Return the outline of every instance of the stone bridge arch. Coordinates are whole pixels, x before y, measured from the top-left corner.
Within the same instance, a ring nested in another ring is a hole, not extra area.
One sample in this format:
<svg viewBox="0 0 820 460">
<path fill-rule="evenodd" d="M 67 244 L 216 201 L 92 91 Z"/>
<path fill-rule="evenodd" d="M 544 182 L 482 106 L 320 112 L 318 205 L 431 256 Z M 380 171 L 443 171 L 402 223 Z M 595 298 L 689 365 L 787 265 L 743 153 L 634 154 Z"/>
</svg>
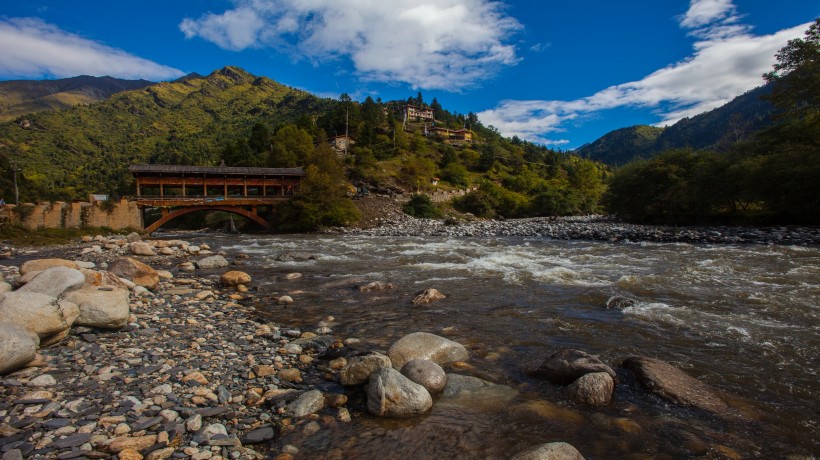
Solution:
<svg viewBox="0 0 820 460">
<path fill-rule="evenodd" d="M 160 228 L 165 224 L 177 217 L 194 212 L 203 211 L 222 211 L 238 215 L 249 219 L 257 223 L 267 230 L 270 226 L 268 222 L 253 212 L 242 208 L 230 206 L 220 206 L 207 205 L 203 206 L 190 206 L 177 209 L 168 213 L 164 213 L 160 219 L 153 223 L 145 229 L 146 233 L 150 234 Z"/>
</svg>

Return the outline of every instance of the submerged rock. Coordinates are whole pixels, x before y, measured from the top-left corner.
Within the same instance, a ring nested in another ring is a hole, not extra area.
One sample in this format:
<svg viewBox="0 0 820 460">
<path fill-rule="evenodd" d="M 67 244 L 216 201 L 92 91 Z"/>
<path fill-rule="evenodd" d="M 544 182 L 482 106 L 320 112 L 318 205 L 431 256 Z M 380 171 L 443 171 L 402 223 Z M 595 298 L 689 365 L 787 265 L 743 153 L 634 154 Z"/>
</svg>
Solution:
<svg viewBox="0 0 820 460">
<path fill-rule="evenodd" d="M 511 460 L 584 460 L 583 456 L 576 448 L 569 444 L 564 442 L 553 442 L 540 445 L 529 449 L 514 456 Z"/>
<path fill-rule="evenodd" d="M 617 378 L 615 372 L 607 365 L 594 356 L 581 350 L 567 349 L 563 349 L 548 357 L 536 370 L 529 372 L 534 376 L 544 378 L 554 383 L 561 385 L 568 385 L 582 376 L 589 373 L 598 372 L 604 372 L 610 375 L 613 379 Z"/>
<path fill-rule="evenodd" d="M 417 294 L 411 302 L 415 305 L 420 305 L 432 303 L 432 302 L 446 298 L 446 296 L 436 289 L 431 288 Z"/>
<path fill-rule="evenodd" d="M 611 400 L 615 385 L 614 381 L 609 374 L 602 372 L 595 372 L 583 375 L 565 388 L 565 391 L 572 400 L 579 403 L 597 406 L 602 406 L 608 404 Z"/>
<path fill-rule="evenodd" d="M 463 407 L 471 410 L 498 411 L 505 409 L 513 398 L 518 395 L 518 391 L 511 387 L 490 382 L 476 377 L 456 374 L 447 374 L 447 382 L 438 403 Z"/>
<path fill-rule="evenodd" d="M 390 367 L 384 367 L 371 374 L 367 387 L 367 410 L 373 415 L 389 417 L 410 417 L 422 414 L 432 407 L 432 398 L 429 392 L 422 386 L 413 382 L 396 370 Z"/>
<path fill-rule="evenodd" d="M 424 359 L 432 361 L 438 364 L 443 364 L 455 361 L 466 361 L 469 357 L 469 353 L 463 345 L 448 339 L 426 332 L 416 332 L 404 336 L 392 345 L 388 351 L 388 355 L 394 368 L 401 369 L 406 363 L 415 359 Z"/>
<path fill-rule="evenodd" d="M 670 364 L 657 359 L 645 357 L 631 357 L 624 361 L 623 366 L 635 373 L 639 381 L 645 389 L 677 405 L 695 407 L 710 412 L 718 414 L 724 413 L 729 407 L 725 401 L 720 397 L 716 389 L 692 377 Z"/>
</svg>

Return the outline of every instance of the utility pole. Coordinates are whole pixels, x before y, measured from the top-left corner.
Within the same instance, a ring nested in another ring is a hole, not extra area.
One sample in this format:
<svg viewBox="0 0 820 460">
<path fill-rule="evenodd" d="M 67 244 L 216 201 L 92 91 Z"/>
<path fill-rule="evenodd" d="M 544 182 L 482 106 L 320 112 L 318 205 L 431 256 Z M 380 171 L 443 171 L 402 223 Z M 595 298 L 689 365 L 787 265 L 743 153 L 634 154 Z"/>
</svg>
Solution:
<svg viewBox="0 0 820 460">
<path fill-rule="evenodd" d="M 344 155 L 346 158 L 348 151 L 347 153 L 347 149 L 349 141 L 348 131 L 349 113 L 349 108 L 347 108 L 346 111 L 346 123 L 345 128 Z"/>
<path fill-rule="evenodd" d="M 19 194 L 17 180 L 17 173 L 21 171 L 21 169 L 18 169 L 14 160 L 12 160 L 11 163 L 13 175 L 13 181 L 15 197 L 15 205 L 19 206 Z"/>
</svg>

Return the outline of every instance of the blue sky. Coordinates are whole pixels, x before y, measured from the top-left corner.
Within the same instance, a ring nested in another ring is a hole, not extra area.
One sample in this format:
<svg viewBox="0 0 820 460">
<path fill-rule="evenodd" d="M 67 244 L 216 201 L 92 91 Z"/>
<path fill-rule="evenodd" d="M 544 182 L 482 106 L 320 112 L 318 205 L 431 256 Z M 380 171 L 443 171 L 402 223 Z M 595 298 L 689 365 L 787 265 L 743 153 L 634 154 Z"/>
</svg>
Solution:
<svg viewBox="0 0 820 460">
<path fill-rule="evenodd" d="M 229 64 L 329 98 L 346 92 L 359 101 L 368 96 L 402 100 L 421 91 L 428 102 L 435 98 L 450 111 L 479 113 L 480 120 L 504 133 L 557 148 L 570 149 L 592 141 L 613 129 L 638 124 L 663 125 L 716 107 L 762 83 L 761 74 L 771 69 L 775 52 L 790 39 L 800 37 L 820 12 L 820 3 L 804 0 L 711 0 L 665 1 L 650 0 L 563 2 L 528 0 L 180 0 L 125 2 L 33 0 L 0 4 L 0 79 L 61 78 L 85 74 L 167 81 L 194 71 L 204 75 Z"/>
</svg>

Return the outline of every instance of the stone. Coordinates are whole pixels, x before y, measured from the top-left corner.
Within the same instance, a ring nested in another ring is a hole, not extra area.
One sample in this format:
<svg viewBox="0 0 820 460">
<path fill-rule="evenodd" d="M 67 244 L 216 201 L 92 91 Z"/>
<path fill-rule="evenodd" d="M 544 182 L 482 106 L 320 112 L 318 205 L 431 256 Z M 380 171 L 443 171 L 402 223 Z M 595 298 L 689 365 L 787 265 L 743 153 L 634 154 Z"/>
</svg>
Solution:
<svg viewBox="0 0 820 460">
<path fill-rule="evenodd" d="M 199 414 L 195 414 L 187 419 L 185 422 L 185 426 L 187 430 L 191 432 L 195 432 L 201 429 L 202 425 L 202 416 Z"/>
<path fill-rule="evenodd" d="M 424 387 L 413 382 L 392 367 L 384 367 L 371 374 L 366 390 L 367 398 L 367 408 L 369 413 L 379 416 L 400 418 L 417 416 L 426 412 L 432 407 L 432 398 L 430 394 Z"/>
<path fill-rule="evenodd" d="M 542 444 L 529 449 L 514 456 L 511 460 L 584 460 L 583 456 L 576 448 L 569 444 L 564 442 L 553 442 Z"/>
<path fill-rule="evenodd" d="M 303 275 L 301 273 L 295 272 L 285 274 L 283 278 L 286 280 L 295 280 L 301 278 L 302 278 Z"/>
<path fill-rule="evenodd" d="M 108 270 L 118 276 L 130 280 L 139 286 L 142 286 L 150 290 L 154 290 L 158 287 L 160 279 L 155 269 L 141 262 L 131 258 L 121 258 L 116 260 L 109 265 Z"/>
<path fill-rule="evenodd" d="M 24 367 L 28 363 L 35 359 L 37 348 L 40 342 L 39 336 L 21 325 L 9 323 L 0 323 L 0 376 Z"/>
<path fill-rule="evenodd" d="M 221 275 L 220 280 L 223 285 L 236 287 L 234 286 L 247 285 L 251 283 L 251 276 L 245 272 L 233 270 L 225 273 Z"/>
<path fill-rule="evenodd" d="M 568 386 L 564 390 L 571 399 L 578 403 L 596 406 L 608 405 L 611 400 L 615 385 L 614 381 L 610 375 L 605 372 L 586 373 Z"/>
<path fill-rule="evenodd" d="M 172 248 L 168 247 L 162 247 L 164 248 L 159 248 L 157 252 L 161 255 L 174 255 L 176 251 Z"/>
<path fill-rule="evenodd" d="M 126 449 L 132 449 L 138 451 L 151 447 L 156 443 L 157 435 L 144 435 L 142 436 L 126 436 L 114 438 L 108 445 L 108 450 L 115 453 L 118 453 Z"/>
<path fill-rule="evenodd" d="M 596 372 L 605 372 L 615 379 L 617 374 L 607 365 L 594 356 L 581 350 L 567 349 L 562 349 L 549 357 L 536 369 L 530 372 L 533 376 L 545 378 L 551 382 L 561 385 L 567 385 L 573 382 L 585 374 Z"/>
<path fill-rule="evenodd" d="M 469 354 L 463 345 L 445 338 L 426 332 L 416 332 L 404 336 L 392 345 L 388 351 L 388 355 L 394 368 L 400 369 L 408 362 L 415 359 L 425 359 L 430 360 L 440 365 L 455 361 L 464 361 L 469 358 Z"/>
<path fill-rule="evenodd" d="M 420 305 L 432 303 L 432 302 L 446 298 L 446 296 L 436 289 L 431 288 L 417 294 L 412 301 L 412 304 L 416 305 Z"/>
<path fill-rule="evenodd" d="M 33 387 L 48 387 L 55 386 L 57 383 L 56 378 L 49 374 L 42 374 L 30 380 L 27 385 Z"/>
<path fill-rule="evenodd" d="M 48 336 L 42 337 L 40 343 L 40 347 L 43 348 L 49 347 L 60 342 L 68 336 L 70 332 L 70 327 L 64 330 Z"/>
<path fill-rule="evenodd" d="M 200 433 L 204 439 L 209 440 L 217 436 L 221 435 L 228 436 L 227 429 L 223 424 L 219 423 L 215 423 L 207 426 L 202 429 Z"/>
<path fill-rule="evenodd" d="M 214 255 L 203 258 L 196 262 L 196 266 L 201 269 L 208 269 L 223 268 L 229 266 L 229 262 L 221 255 Z"/>
<path fill-rule="evenodd" d="M 282 262 L 305 261 L 311 260 L 315 260 L 316 256 L 303 252 L 291 251 L 293 252 L 285 252 L 280 254 L 276 256 L 274 260 Z"/>
<path fill-rule="evenodd" d="M 396 287 L 396 285 L 392 283 L 388 283 L 377 281 L 376 282 L 372 282 L 362 285 L 358 286 L 359 292 L 375 292 L 392 289 Z"/>
<path fill-rule="evenodd" d="M 277 300 L 277 304 L 280 305 L 291 305 L 295 302 L 291 296 L 283 295 L 285 296 L 280 296 Z"/>
<path fill-rule="evenodd" d="M 20 266 L 20 274 L 25 275 L 30 272 L 39 272 L 47 269 L 53 267 L 61 266 L 76 269 L 78 267 L 76 262 L 64 259 L 52 258 L 47 259 L 36 259 L 27 261 Z"/>
<path fill-rule="evenodd" d="M 130 289 L 121 279 L 120 277 L 106 270 L 100 270 L 102 271 L 87 269 L 79 269 L 85 277 L 85 285 L 98 287 L 105 286 Z"/>
<path fill-rule="evenodd" d="M 196 265 L 192 262 L 183 262 L 177 265 L 180 271 L 187 272 L 192 272 L 196 270 Z"/>
<path fill-rule="evenodd" d="M 729 408 L 727 404 L 713 387 L 694 378 L 668 363 L 657 359 L 645 357 L 630 357 L 624 361 L 623 366 L 634 373 L 643 387 L 652 393 L 677 405 L 695 407 L 702 410 L 718 414 L 724 414 Z"/>
<path fill-rule="evenodd" d="M 134 232 L 130 232 L 126 237 L 126 241 L 129 243 L 133 243 L 142 241 L 141 237 L 138 233 Z"/>
<path fill-rule="evenodd" d="M 511 387 L 494 383 L 475 377 L 456 374 L 448 374 L 446 385 L 438 400 L 440 404 L 462 407 L 472 410 L 493 411 L 499 411 L 507 408 L 508 404 L 518 395 L 518 391 Z"/>
<path fill-rule="evenodd" d="M 412 381 L 426 388 L 432 394 L 437 394 L 443 391 L 447 382 L 447 376 L 444 370 L 437 364 L 428 360 L 413 360 L 406 363 L 401 369 L 401 373 Z"/>
<path fill-rule="evenodd" d="M 33 292 L 45 294 L 54 297 L 60 297 L 63 293 L 78 289 L 84 285 L 86 280 L 84 275 L 79 270 L 66 267 L 59 266 L 49 268 L 38 273 L 32 280 L 17 290 L 23 292 Z"/>
<path fill-rule="evenodd" d="M 68 330 L 79 314 L 79 309 L 75 304 L 62 300 L 57 300 L 54 296 L 33 292 L 21 292 L 17 291 L 0 294 L 0 323 L 5 322 L 20 325 L 36 333 L 41 339 Z"/>
<path fill-rule="evenodd" d="M 340 381 L 342 385 L 348 386 L 359 385 L 367 383 L 371 374 L 377 370 L 384 367 L 391 367 L 392 364 L 390 358 L 382 354 L 373 352 L 365 355 L 351 357 L 345 367 L 340 370 Z"/>
<path fill-rule="evenodd" d="M 294 368 L 289 368 L 287 369 L 282 369 L 277 373 L 277 377 L 281 380 L 288 382 L 302 382 L 301 370 Z"/>
<path fill-rule="evenodd" d="M 119 460 L 142 460 L 144 457 L 137 451 L 131 448 L 127 448 L 119 452 L 118 457 Z"/>
<path fill-rule="evenodd" d="M 246 433 L 239 439 L 243 445 L 249 445 L 265 443 L 270 441 L 275 438 L 275 433 L 273 428 L 269 426 L 256 429 Z"/>
<path fill-rule="evenodd" d="M 298 398 L 288 405 L 286 409 L 286 414 L 293 417 L 303 417 L 317 412 L 324 407 L 324 396 L 320 390 L 312 390 L 301 394 Z"/>
<path fill-rule="evenodd" d="M 166 447 L 161 449 L 155 450 L 149 453 L 145 458 L 145 460 L 166 460 L 172 456 L 176 449 L 173 447 Z"/>
<path fill-rule="evenodd" d="M 7 282 L 0 282 L 0 293 L 9 292 L 13 291 L 13 286 Z"/>
<path fill-rule="evenodd" d="M 123 327 L 127 324 L 130 313 L 129 306 L 129 293 L 126 289 L 116 288 L 109 290 L 101 290 L 96 287 L 89 287 L 71 292 L 64 299 L 75 304 L 79 307 L 80 312 L 74 324 L 91 327 L 109 329 L 115 329 Z"/>
<path fill-rule="evenodd" d="M 143 242 L 134 242 L 129 244 L 129 249 L 132 254 L 136 255 L 147 256 L 151 256 L 155 255 L 153 248 L 147 243 Z"/>
</svg>

